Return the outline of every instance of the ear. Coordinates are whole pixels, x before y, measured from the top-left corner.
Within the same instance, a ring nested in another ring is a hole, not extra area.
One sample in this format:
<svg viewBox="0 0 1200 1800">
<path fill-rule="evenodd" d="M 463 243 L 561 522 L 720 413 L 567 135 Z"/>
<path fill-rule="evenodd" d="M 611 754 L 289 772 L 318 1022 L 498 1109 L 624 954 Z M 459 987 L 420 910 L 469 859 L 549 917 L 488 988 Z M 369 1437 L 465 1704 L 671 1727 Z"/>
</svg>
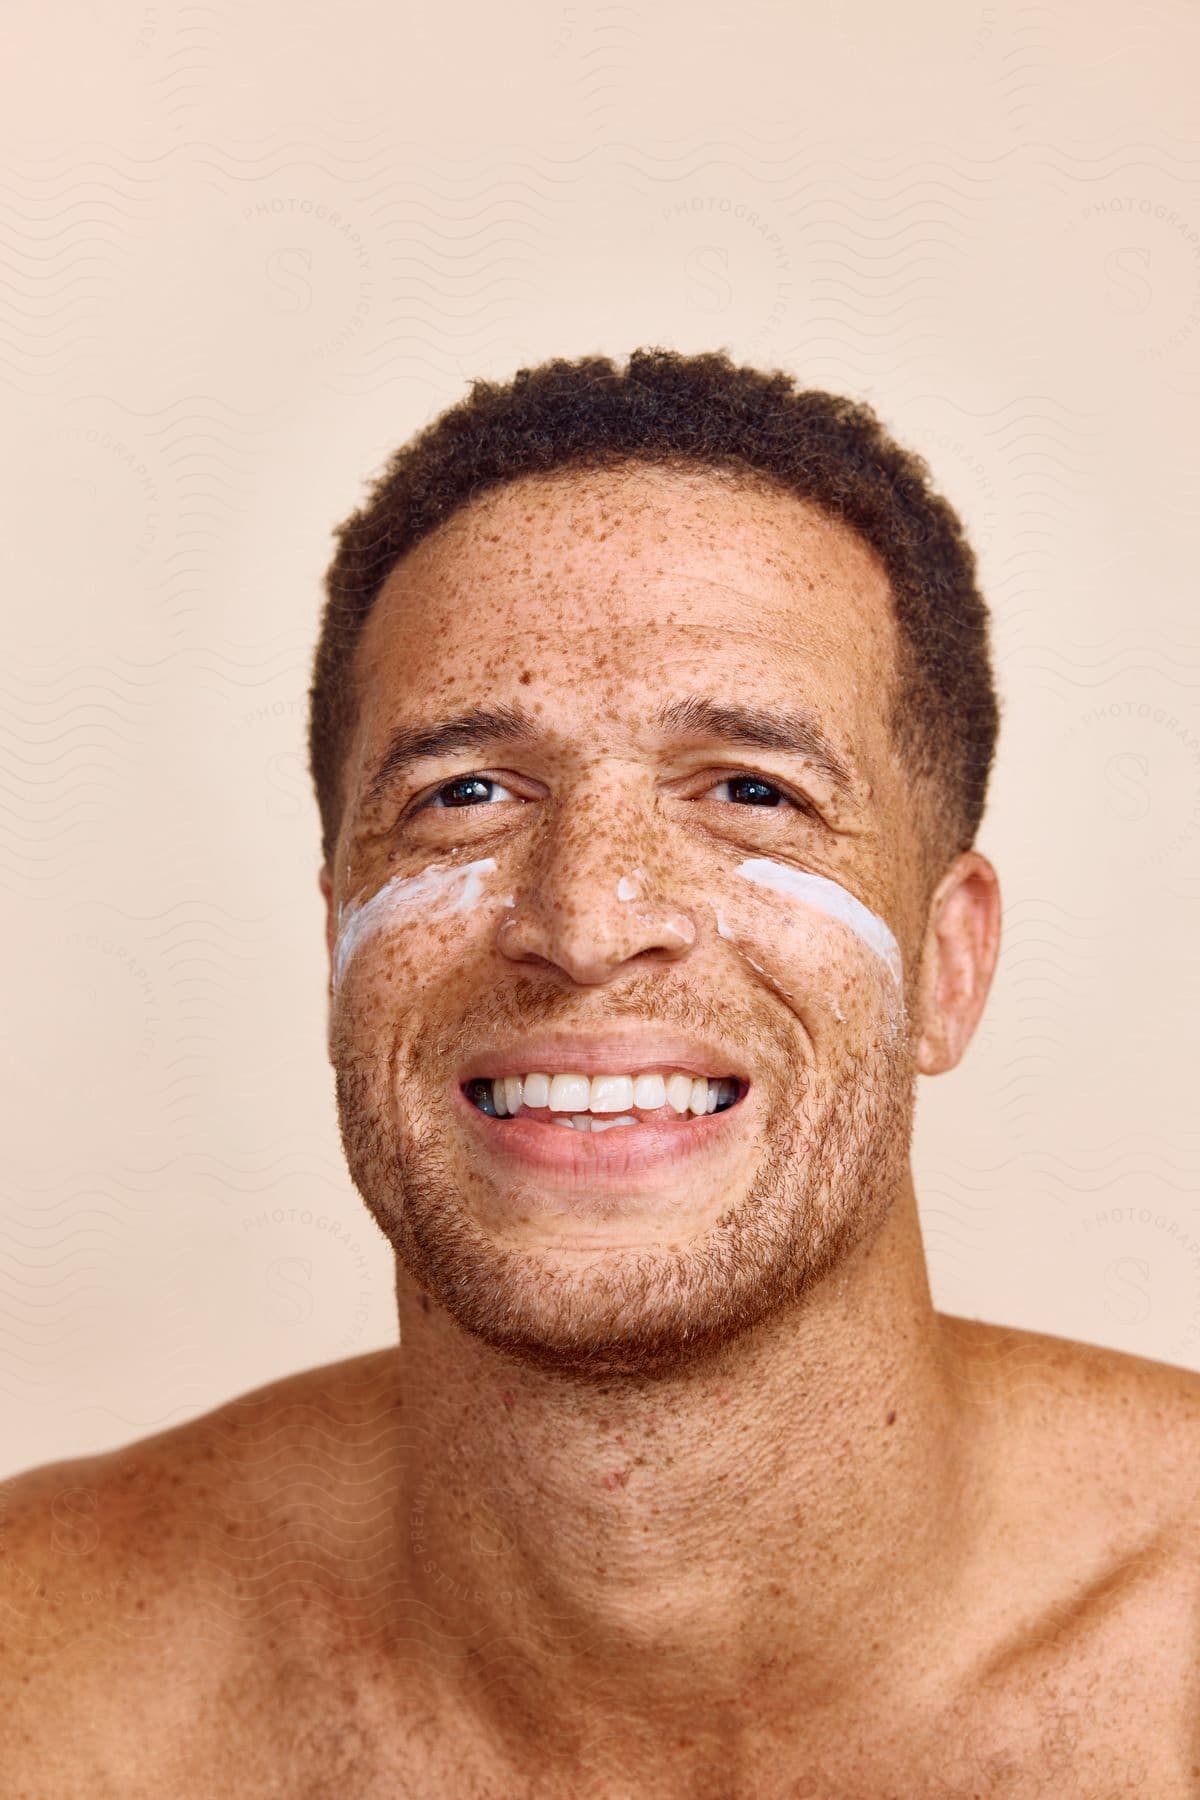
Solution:
<svg viewBox="0 0 1200 1800">
<path fill-rule="evenodd" d="M 993 865 L 976 851 L 968 851 L 956 858 L 939 882 L 931 898 L 918 981 L 920 1034 L 916 1054 L 918 1072 L 931 1075 L 948 1071 L 958 1064 L 975 1030 L 987 998 L 999 951 L 1001 902 L 998 877 Z"/>
</svg>

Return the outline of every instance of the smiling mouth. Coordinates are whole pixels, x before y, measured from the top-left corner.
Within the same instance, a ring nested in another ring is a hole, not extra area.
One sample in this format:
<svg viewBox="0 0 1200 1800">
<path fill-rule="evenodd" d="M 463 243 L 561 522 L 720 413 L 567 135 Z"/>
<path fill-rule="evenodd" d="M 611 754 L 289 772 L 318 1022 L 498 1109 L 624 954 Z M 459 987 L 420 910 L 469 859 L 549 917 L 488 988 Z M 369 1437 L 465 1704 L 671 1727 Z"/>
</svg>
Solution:
<svg viewBox="0 0 1200 1800">
<path fill-rule="evenodd" d="M 479 1078 L 461 1084 L 461 1092 L 479 1112 L 501 1124 L 522 1120 L 529 1123 L 595 1133 L 616 1129 L 631 1129 L 646 1123 L 684 1128 L 716 1113 L 728 1111 L 742 1100 L 750 1083 L 736 1076 L 708 1082 L 709 1104 L 702 1111 L 678 1110 L 669 1103 L 650 1109 L 632 1107 L 614 1115 L 551 1111 L 548 1106 L 530 1107 L 521 1102 L 515 1113 L 500 1112 L 496 1107 L 491 1079 Z"/>
</svg>

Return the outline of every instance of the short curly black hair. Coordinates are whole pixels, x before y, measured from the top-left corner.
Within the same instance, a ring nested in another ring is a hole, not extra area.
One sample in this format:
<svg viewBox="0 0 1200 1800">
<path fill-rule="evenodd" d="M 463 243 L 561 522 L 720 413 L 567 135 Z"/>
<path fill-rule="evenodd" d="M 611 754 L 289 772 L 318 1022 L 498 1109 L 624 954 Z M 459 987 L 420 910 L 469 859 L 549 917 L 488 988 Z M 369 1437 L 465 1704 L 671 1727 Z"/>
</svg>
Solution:
<svg viewBox="0 0 1200 1800">
<path fill-rule="evenodd" d="M 988 611 L 977 587 L 975 555 L 952 506 L 931 488 L 927 463 L 889 438 L 870 406 L 822 391 L 798 389 L 790 374 L 735 365 L 724 350 L 690 356 L 660 347 L 633 350 L 623 370 L 605 356 L 557 359 L 519 370 L 507 385 L 476 378 L 468 394 L 393 454 L 364 504 L 338 528 L 310 691 L 309 754 L 327 864 L 331 867 L 342 816 L 341 773 L 357 710 L 351 665 L 363 626 L 382 585 L 400 558 L 455 511 L 498 484 L 527 475 L 567 469 L 592 470 L 643 462 L 670 466 L 697 465 L 761 478 L 854 527 L 876 553 L 890 580 L 900 649 L 887 722 L 910 777 L 928 803 L 921 806 L 926 867 L 935 870 L 973 843 L 982 816 L 999 724 L 999 709 L 990 660 Z"/>
</svg>

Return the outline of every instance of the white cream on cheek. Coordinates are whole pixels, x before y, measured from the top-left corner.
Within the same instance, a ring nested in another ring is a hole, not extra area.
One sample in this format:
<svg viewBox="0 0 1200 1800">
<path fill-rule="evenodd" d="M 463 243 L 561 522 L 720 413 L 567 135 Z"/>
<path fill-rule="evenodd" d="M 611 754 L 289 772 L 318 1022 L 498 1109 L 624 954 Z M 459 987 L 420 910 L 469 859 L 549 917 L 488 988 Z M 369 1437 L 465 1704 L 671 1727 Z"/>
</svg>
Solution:
<svg viewBox="0 0 1200 1800">
<path fill-rule="evenodd" d="M 364 903 L 339 906 L 332 983 L 336 993 L 352 955 L 364 939 L 410 913 L 429 911 L 463 913 L 472 910 L 484 899 L 483 877 L 496 869 L 495 858 L 485 858 L 463 865 L 432 864 L 410 877 L 395 876 Z M 503 903 L 512 906 L 512 898 Z"/>
<path fill-rule="evenodd" d="M 367 936 L 410 914 L 429 910 L 447 913 L 463 913 L 473 910 L 485 899 L 483 878 L 497 868 L 495 858 L 485 858 L 463 865 L 432 864 L 410 877 L 394 877 L 365 902 L 339 906 L 334 956 L 333 987 L 339 989 L 348 961 Z M 886 923 L 841 885 L 831 880 L 766 858 L 749 858 L 736 868 L 737 875 L 815 909 L 849 927 L 886 967 L 898 988 L 902 981 L 902 961 L 898 944 Z M 625 903 L 639 896 L 638 883 L 624 875 L 617 884 L 617 897 Z M 717 929 L 720 936 L 732 940 L 734 936 L 717 910 Z M 510 896 L 501 903 L 511 908 L 516 901 Z M 761 974 L 761 965 L 746 957 Z"/>
<path fill-rule="evenodd" d="M 902 980 L 902 956 L 896 940 L 886 923 L 841 885 L 831 880 L 766 858 L 750 858 L 737 867 L 738 875 L 798 903 L 800 934 L 793 947 L 787 942 L 786 921 L 781 921 L 775 909 L 766 929 L 736 932 L 729 927 L 718 908 L 716 914 L 718 934 L 732 943 L 740 956 L 788 1000 L 799 1000 L 778 978 L 779 966 L 805 968 L 811 973 L 811 924 L 805 925 L 803 915 L 814 910 L 850 930 L 858 941 L 869 949 L 884 979 L 881 996 L 890 1036 L 895 1041 L 904 1028 L 905 1010 Z M 771 973 L 742 947 L 748 937 L 757 946 L 770 944 Z M 840 1025 L 847 1019 L 831 992 L 826 994 L 827 1004 Z"/>
<path fill-rule="evenodd" d="M 848 926 L 886 966 L 897 986 L 902 985 L 902 959 L 898 943 L 887 924 L 846 889 L 831 879 L 762 857 L 748 859 L 737 866 L 736 874 L 816 909 Z M 723 937 L 730 934 L 719 923 L 718 929 Z"/>
</svg>

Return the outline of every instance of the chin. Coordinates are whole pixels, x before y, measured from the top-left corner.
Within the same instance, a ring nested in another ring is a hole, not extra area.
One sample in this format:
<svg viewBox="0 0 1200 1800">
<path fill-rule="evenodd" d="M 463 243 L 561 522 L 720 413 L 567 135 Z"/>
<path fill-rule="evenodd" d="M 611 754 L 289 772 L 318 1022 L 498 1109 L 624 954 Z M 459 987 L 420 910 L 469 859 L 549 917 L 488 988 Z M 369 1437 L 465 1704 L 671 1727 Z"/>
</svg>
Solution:
<svg viewBox="0 0 1200 1800">
<path fill-rule="evenodd" d="M 840 1233 L 814 1228 L 800 1229 L 804 1198 L 766 1157 L 754 1185 L 690 1243 L 576 1251 L 503 1247 L 464 1211 L 457 1191 L 423 1183 L 394 1191 L 386 1206 L 370 1205 L 404 1272 L 472 1338 L 522 1365 L 579 1379 L 662 1378 L 679 1375 L 721 1358 L 749 1335 L 801 1305 L 850 1248 Z"/>
<path fill-rule="evenodd" d="M 658 1239 L 643 1207 L 636 1226 L 643 1242 L 606 1245 L 591 1215 L 588 1247 L 512 1246 L 488 1226 L 497 1196 L 481 1169 L 463 1165 L 460 1139 L 433 1108 L 417 1099 L 399 1115 L 372 1066 L 358 1062 L 338 1070 L 339 1117 L 350 1173 L 404 1272 L 475 1341 L 525 1365 L 582 1379 L 661 1377 L 695 1369 L 806 1304 L 827 1278 L 880 1229 L 905 1176 L 913 1091 L 905 1069 L 851 1066 L 840 1080 L 805 1097 L 811 1104 L 767 1123 L 718 1215 L 691 1225 L 692 1236 L 679 1243 L 678 1211 Z"/>
</svg>

